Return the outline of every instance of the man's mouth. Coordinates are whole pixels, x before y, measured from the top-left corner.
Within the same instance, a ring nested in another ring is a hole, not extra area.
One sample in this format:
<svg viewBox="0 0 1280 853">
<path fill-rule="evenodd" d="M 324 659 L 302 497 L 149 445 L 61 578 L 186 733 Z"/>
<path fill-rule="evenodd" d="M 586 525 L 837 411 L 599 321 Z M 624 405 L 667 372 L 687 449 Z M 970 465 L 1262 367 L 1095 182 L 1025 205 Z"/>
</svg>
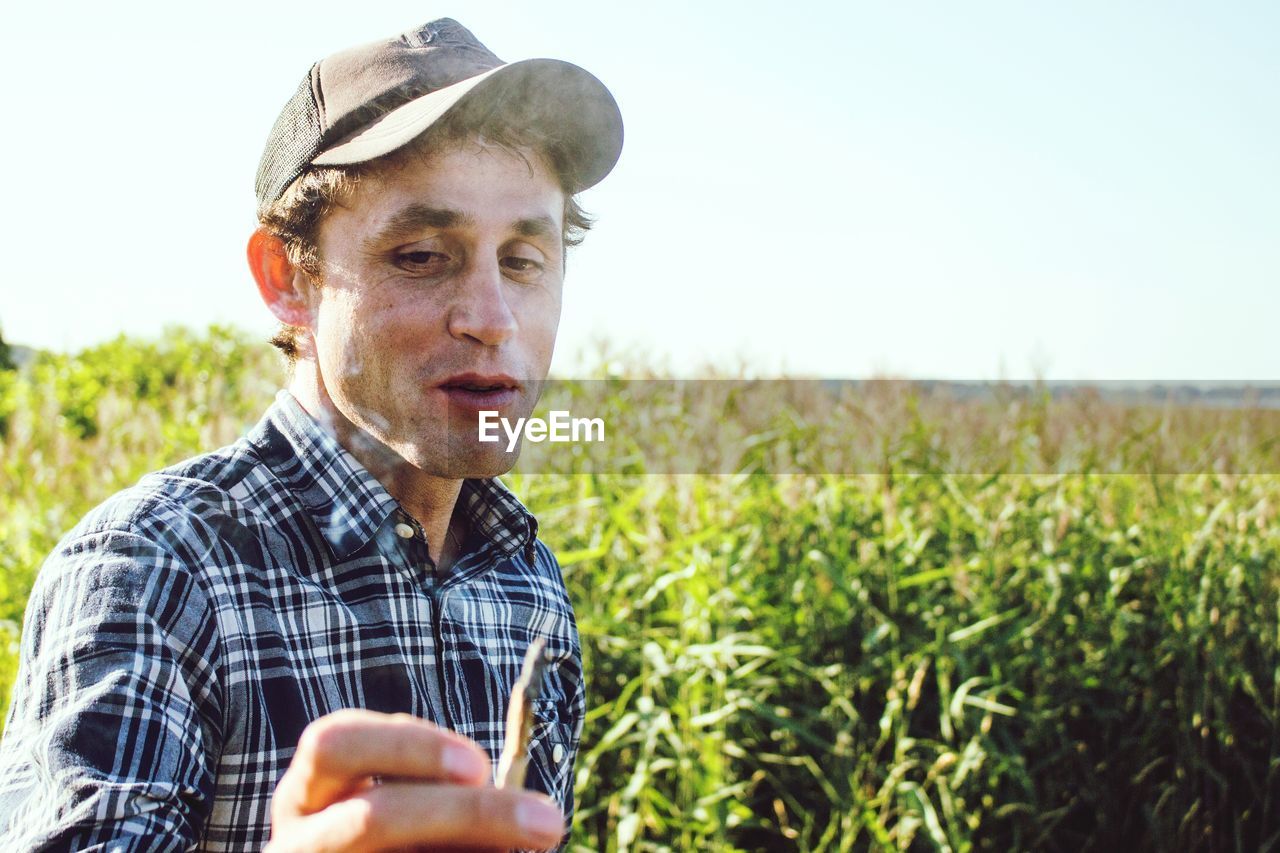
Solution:
<svg viewBox="0 0 1280 853">
<path fill-rule="evenodd" d="M 437 386 L 445 393 L 450 405 L 469 410 L 496 409 L 509 405 L 519 397 L 521 384 L 506 374 L 490 375 L 467 373 L 448 378 Z"/>
</svg>

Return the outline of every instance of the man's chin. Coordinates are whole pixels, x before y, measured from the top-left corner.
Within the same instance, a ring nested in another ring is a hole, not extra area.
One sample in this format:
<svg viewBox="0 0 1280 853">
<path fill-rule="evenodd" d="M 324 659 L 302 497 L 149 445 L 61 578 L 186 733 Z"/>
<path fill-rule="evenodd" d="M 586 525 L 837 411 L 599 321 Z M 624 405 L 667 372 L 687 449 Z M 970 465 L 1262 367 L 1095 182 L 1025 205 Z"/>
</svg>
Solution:
<svg viewBox="0 0 1280 853">
<path fill-rule="evenodd" d="M 518 451 L 507 453 L 504 448 L 485 445 L 451 449 L 447 456 L 440 458 L 437 454 L 433 454 L 434 458 L 424 459 L 418 467 L 426 473 L 451 479 L 480 479 L 496 477 L 506 473 L 514 466 L 518 458 Z"/>
</svg>

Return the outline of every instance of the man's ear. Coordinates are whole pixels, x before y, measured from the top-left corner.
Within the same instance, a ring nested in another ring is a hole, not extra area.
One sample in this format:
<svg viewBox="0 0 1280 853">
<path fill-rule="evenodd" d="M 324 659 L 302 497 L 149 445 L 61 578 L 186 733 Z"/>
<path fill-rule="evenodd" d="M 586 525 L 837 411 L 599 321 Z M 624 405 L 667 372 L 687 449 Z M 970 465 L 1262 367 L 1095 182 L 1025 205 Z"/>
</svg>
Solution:
<svg viewBox="0 0 1280 853">
<path fill-rule="evenodd" d="M 262 298 L 277 319 L 288 325 L 311 328 L 313 324 L 308 295 L 305 291 L 305 274 L 290 263 L 282 241 L 264 228 L 260 227 L 251 234 L 247 248 L 248 262 Z"/>
</svg>

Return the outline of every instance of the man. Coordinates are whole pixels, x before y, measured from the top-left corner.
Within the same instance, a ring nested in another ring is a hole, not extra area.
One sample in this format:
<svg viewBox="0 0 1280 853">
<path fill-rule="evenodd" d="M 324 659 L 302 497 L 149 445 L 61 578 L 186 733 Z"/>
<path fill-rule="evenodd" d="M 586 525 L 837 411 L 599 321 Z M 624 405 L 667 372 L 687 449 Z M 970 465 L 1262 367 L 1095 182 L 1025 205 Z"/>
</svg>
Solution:
<svg viewBox="0 0 1280 853">
<path fill-rule="evenodd" d="M 61 543 L 42 569 L 29 605 L 18 681 L 0 757 L 0 820 L 10 849 L 299 850 L 552 847 L 562 842 L 573 802 L 573 767 L 585 705 L 577 630 L 558 568 L 531 515 L 495 478 L 514 462 L 502 445 L 478 442 L 478 411 L 495 410 L 512 419 L 530 414 L 550 364 L 560 311 L 565 252 L 587 225 L 572 196 L 602 179 L 617 161 L 623 133 L 616 103 L 598 80 L 570 63 L 539 59 L 504 65 L 459 24 L 444 18 L 389 40 L 336 54 L 314 65 L 272 130 L 257 178 L 260 227 L 249 240 L 249 263 L 265 302 L 284 326 L 275 341 L 293 361 L 291 380 L 253 432 L 233 445 L 147 477 L 90 513 Z M 533 716 L 527 791 L 494 788 L 492 765 L 503 748 L 507 698 L 534 639 L 545 638 L 550 665 Z"/>
</svg>

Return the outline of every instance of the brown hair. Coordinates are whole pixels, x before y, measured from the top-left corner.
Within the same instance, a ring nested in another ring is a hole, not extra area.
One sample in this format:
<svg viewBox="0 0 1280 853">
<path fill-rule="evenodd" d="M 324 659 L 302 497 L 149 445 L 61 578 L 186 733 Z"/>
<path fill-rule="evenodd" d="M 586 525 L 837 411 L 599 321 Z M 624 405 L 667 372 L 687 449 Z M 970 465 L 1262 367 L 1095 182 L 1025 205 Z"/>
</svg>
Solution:
<svg viewBox="0 0 1280 853">
<path fill-rule="evenodd" d="M 538 121 L 528 107 L 521 108 L 509 99 L 479 96 L 479 92 L 459 103 L 409 145 L 374 161 L 346 166 L 310 167 L 286 189 L 279 200 L 259 212 L 260 225 L 282 242 L 290 264 L 304 272 L 316 285 L 322 283 L 318 238 L 321 223 L 334 206 L 343 204 L 355 194 L 362 179 L 381 176 L 403 167 L 414 157 L 422 159 L 472 140 L 504 149 L 527 160 L 526 151 L 533 151 L 559 180 L 565 194 L 563 248 L 579 246 L 593 222 L 577 202 L 573 174 L 576 151 L 574 142 L 545 129 L 549 122 Z M 300 327 L 281 323 L 270 341 L 291 365 L 297 358 Z"/>
</svg>

